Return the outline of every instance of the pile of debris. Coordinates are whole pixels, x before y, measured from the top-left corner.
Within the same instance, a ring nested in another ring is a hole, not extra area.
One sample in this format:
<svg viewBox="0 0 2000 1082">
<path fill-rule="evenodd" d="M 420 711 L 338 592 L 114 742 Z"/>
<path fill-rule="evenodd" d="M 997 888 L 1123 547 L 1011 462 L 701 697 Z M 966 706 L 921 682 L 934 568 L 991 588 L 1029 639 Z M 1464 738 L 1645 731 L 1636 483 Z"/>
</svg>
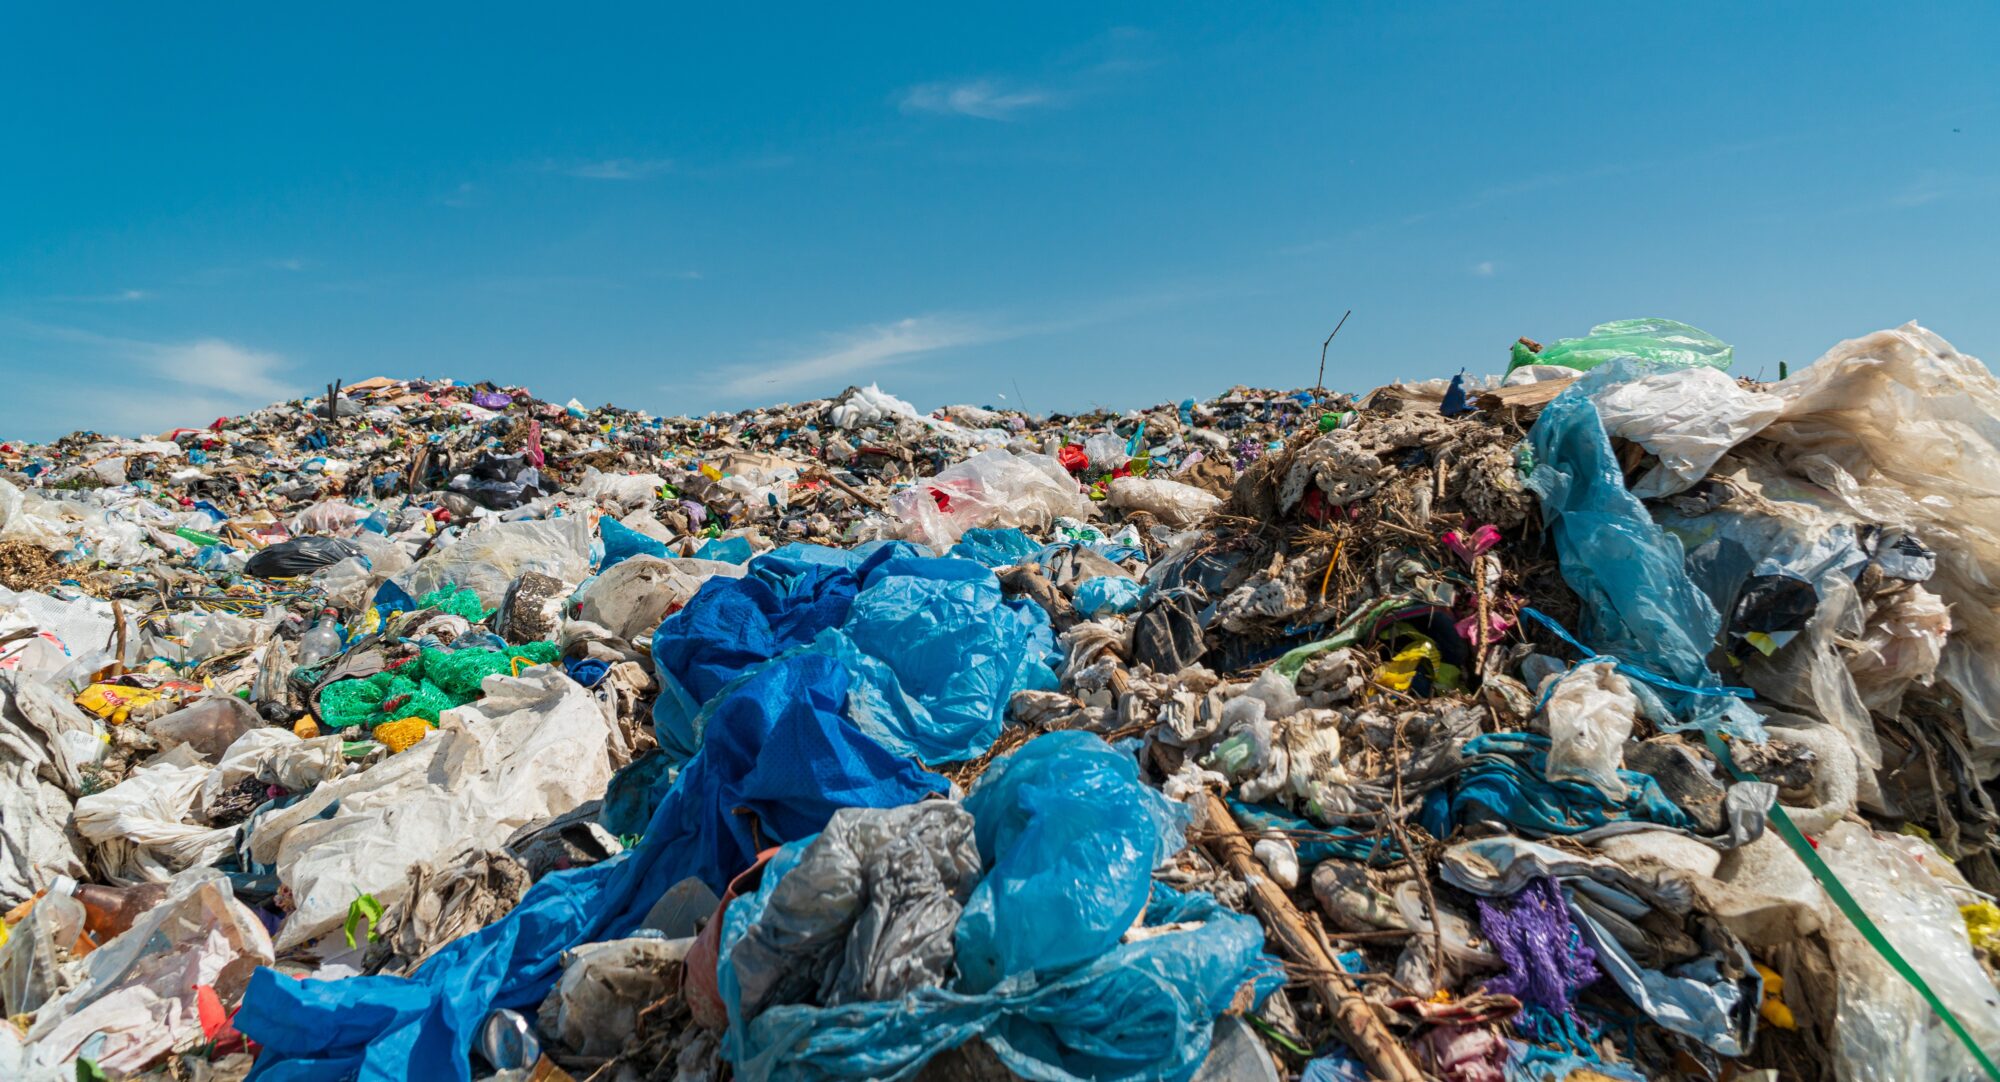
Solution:
<svg viewBox="0 0 2000 1082">
<path fill-rule="evenodd" d="M 1247 390 L 1124 413 L 1044 416 L 967 405 L 924 413 L 872 386 L 820 401 L 691 419 L 539 401 L 518 387 L 380 378 L 143 441 L 79 433 L 47 445 L 0 443 L 0 1008 L 0 1075 L 11 1078 L 991 1079 L 2000 1079 L 2000 809 L 2000 380 L 1916 324 L 1850 341 L 1775 385 L 1731 378 L 1729 346 L 1687 325 L 1635 319 L 1545 346 L 1522 339 L 1506 375 L 1390 385 L 1361 396 Z"/>
</svg>

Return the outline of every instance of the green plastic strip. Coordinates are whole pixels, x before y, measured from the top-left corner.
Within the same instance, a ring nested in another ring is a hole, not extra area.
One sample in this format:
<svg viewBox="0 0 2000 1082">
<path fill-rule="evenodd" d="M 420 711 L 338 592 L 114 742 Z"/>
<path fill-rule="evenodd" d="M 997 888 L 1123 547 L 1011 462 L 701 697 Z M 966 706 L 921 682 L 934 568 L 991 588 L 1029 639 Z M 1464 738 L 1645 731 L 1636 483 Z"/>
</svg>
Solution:
<svg viewBox="0 0 2000 1082">
<path fill-rule="evenodd" d="M 1807 867 L 1842 912 L 1901 977 L 1914 988 L 1970 1052 L 1989 1080 L 2000 1082 L 2000 1069 L 1978 1045 L 1954 1014 L 1933 991 L 1922 977 L 1884 936 L 1780 805 L 1773 804 L 1768 819 L 1779 835 Z M 1705 732 L 1707 744 L 1722 764 L 1739 780 L 1760 780 L 1756 776 L 1737 767 L 1726 745 L 1714 732 Z"/>
</svg>

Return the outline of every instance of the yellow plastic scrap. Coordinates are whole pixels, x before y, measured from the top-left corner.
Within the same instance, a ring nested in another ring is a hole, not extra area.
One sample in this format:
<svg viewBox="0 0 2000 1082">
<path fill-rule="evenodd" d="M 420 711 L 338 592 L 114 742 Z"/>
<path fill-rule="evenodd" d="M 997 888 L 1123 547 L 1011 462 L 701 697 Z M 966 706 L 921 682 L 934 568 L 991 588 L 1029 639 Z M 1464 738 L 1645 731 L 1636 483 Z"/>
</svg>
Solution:
<svg viewBox="0 0 2000 1082">
<path fill-rule="evenodd" d="M 1770 1025 L 1783 1030 L 1793 1030 L 1797 1028 L 1793 1014 L 1781 998 L 1784 982 L 1781 975 L 1760 963 L 1754 963 L 1763 981 L 1763 997 L 1759 1010 L 1760 1017 Z"/>
<path fill-rule="evenodd" d="M 719 481 L 723 480 L 723 474 L 715 466 L 708 464 L 703 464 L 700 468 L 701 473 L 712 481 Z"/>
<path fill-rule="evenodd" d="M 2000 957 L 2000 907 L 1991 901 L 1981 900 L 1961 907 L 1961 913 L 1966 922 L 1969 940 L 1973 946 Z"/>
<path fill-rule="evenodd" d="M 160 691 L 109 683 L 99 683 L 91 685 L 76 697 L 77 704 L 103 719 L 120 725 L 129 720 L 130 712 L 135 708 L 147 705 L 163 697 Z"/>
<path fill-rule="evenodd" d="M 1388 663 L 1376 671 L 1375 680 L 1380 686 L 1399 692 L 1408 692 L 1424 663 L 1428 662 L 1431 666 L 1435 682 L 1441 689 L 1450 690 L 1457 685 L 1460 673 L 1458 667 L 1447 664 L 1435 644 L 1428 640 L 1420 640 L 1395 655 Z"/>
<path fill-rule="evenodd" d="M 300 717 L 294 724 L 292 728 L 293 733 L 302 739 L 312 739 L 320 735 L 318 725 L 309 714 Z"/>
<path fill-rule="evenodd" d="M 373 739 L 388 747 L 392 753 L 399 753 L 414 745 L 430 733 L 431 727 L 427 720 L 417 715 L 378 724 L 372 730 Z"/>
</svg>

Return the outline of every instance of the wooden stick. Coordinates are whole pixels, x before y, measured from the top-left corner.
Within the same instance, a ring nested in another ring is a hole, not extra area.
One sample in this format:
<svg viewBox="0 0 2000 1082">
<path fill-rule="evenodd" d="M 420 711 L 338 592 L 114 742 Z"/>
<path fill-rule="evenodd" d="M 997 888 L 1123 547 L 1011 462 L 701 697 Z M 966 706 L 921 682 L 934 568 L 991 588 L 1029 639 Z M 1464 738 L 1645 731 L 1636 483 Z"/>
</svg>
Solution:
<svg viewBox="0 0 2000 1082">
<path fill-rule="evenodd" d="M 822 468 L 816 471 L 818 475 L 848 495 L 867 506 L 878 511 L 883 510 L 883 505 L 878 501 L 868 496 L 835 476 L 831 471 Z"/>
<path fill-rule="evenodd" d="M 1225 803 L 1210 791 L 1201 798 L 1208 830 L 1205 843 L 1211 854 L 1248 885 L 1250 901 L 1285 954 L 1315 973 L 1308 982 L 1340 1032 L 1374 1077 L 1390 1082 L 1423 1082 L 1425 1077 L 1404 1045 L 1389 1031 L 1343 969 L 1304 920 L 1283 889 L 1265 871 Z"/>
<path fill-rule="evenodd" d="M 115 625 L 115 637 L 117 656 L 112 668 L 112 675 L 119 676 L 126 672 L 125 661 L 128 638 L 128 633 L 124 617 L 122 604 L 119 599 L 114 598 L 111 603 Z"/>
</svg>

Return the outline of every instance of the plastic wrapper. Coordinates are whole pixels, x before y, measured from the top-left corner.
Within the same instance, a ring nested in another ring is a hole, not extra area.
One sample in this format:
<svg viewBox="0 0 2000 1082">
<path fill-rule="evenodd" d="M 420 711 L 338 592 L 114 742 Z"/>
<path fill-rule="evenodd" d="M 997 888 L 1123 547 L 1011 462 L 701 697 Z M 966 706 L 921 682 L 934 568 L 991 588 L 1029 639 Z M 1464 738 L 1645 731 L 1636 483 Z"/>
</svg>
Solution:
<svg viewBox="0 0 2000 1082">
<path fill-rule="evenodd" d="M 1632 732 L 1639 704 L 1625 677 L 1617 673 L 1615 659 L 1590 660 L 1558 678 L 1543 707 L 1552 743 L 1546 775 L 1550 781 L 1578 781 L 1594 786 L 1612 800 L 1623 800 L 1628 788 L 1619 775 L 1623 762 L 1623 745 Z"/>
<path fill-rule="evenodd" d="M 889 507 L 903 538 L 928 544 L 936 551 L 948 550 L 969 528 L 1009 526 L 1047 528 L 1059 517 L 1092 518 L 1094 507 L 1073 480 L 1054 459 L 1038 454 L 1017 455 L 1007 451 L 990 450 L 963 460 L 895 495 Z"/>
<path fill-rule="evenodd" d="M 1759 431 L 1782 412 L 1785 401 L 1773 395 L 1745 390 L 1721 370 L 1700 366 L 1662 369 L 1598 390 L 1593 399 L 1608 435 L 1637 442 L 1660 460 L 1632 484 L 1632 492 L 1643 499 L 1675 494 L 1698 482 L 1724 454 Z"/>
<path fill-rule="evenodd" d="M 1839 822 L 1818 839 L 1817 851 L 1884 935 L 1956 1015 L 1982 1049 L 2000 1048 L 2000 995 L 1973 956 L 1957 901 L 1901 848 L 1853 822 Z M 1974 1078 L 1979 1075 L 1966 1051 L 1920 997 L 1843 916 L 1831 916 L 1824 926 L 1839 974 L 1835 1058 L 1840 1077 L 1851 1082 L 1899 1082 L 1910 1079 Z"/>
</svg>

